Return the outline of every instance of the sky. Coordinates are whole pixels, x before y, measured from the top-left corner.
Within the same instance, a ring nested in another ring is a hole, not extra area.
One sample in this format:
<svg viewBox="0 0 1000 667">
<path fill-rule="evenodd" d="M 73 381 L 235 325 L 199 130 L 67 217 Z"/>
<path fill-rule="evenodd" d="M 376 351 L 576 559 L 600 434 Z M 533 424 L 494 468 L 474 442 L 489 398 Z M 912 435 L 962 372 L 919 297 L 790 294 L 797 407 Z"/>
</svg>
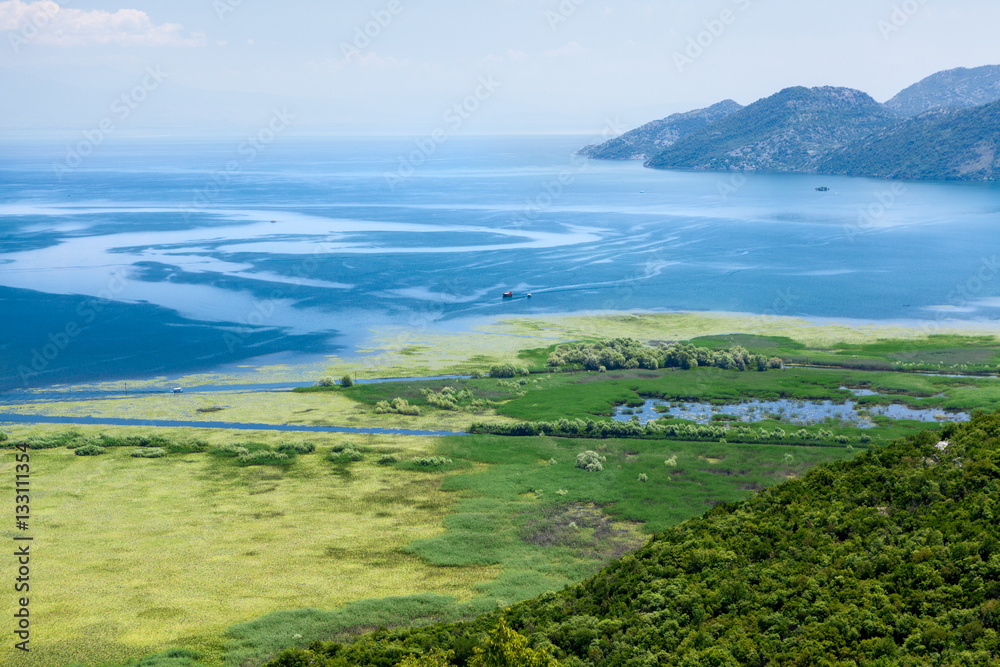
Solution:
<svg viewBox="0 0 1000 667">
<path fill-rule="evenodd" d="M 159 128 L 219 132 L 261 124 L 278 111 L 293 115 L 298 130 L 348 134 L 422 134 L 439 128 L 466 133 L 588 133 L 621 131 L 672 113 L 704 107 L 730 97 L 745 105 L 789 86 L 837 85 L 863 89 L 880 102 L 937 70 L 1000 63 L 1000 1 L 987 0 L 607 0 L 161 0 L 0 0 L 0 131 L 91 128 L 107 120 L 130 129 Z"/>
</svg>

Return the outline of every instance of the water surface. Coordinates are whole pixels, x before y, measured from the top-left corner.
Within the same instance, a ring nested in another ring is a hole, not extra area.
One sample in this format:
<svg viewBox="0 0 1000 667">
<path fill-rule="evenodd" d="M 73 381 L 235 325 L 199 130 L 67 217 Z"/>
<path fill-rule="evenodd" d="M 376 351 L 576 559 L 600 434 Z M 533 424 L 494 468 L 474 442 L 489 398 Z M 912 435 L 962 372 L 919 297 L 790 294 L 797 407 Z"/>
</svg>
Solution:
<svg viewBox="0 0 1000 667">
<path fill-rule="evenodd" d="M 74 169 L 56 169 L 65 159 L 67 140 L 30 140 L 0 139 L 0 304 L 5 323 L 0 338 L 0 389 L 183 373 L 286 352 L 314 358 L 359 344 L 371 327 L 389 324 L 420 327 L 464 317 L 606 310 L 712 310 L 872 320 L 950 318 L 990 322 L 1000 314 L 1000 276 L 995 261 L 1000 243 L 1000 189 L 990 184 L 909 183 L 888 207 L 880 205 L 887 183 L 865 179 L 760 174 L 737 180 L 728 174 L 654 171 L 639 164 L 583 160 L 572 153 L 590 137 L 453 137 L 406 179 L 395 178 L 402 157 L 414 149 L 411 140 L 281 137 L 250 160 L 238 153 L 240 141 L 164 138 L 111 139 Z M 513 301 L 499 298 L 506 289 L 516 292 Z"/>
</svg>

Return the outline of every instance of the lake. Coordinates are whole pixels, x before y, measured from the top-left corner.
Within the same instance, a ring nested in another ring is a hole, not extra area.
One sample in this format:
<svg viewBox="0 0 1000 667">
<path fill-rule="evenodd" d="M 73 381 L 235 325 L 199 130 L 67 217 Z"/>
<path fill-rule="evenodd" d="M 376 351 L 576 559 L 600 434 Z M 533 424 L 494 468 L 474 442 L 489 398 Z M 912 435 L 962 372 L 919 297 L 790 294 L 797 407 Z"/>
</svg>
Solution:
<svg viewBox="0 0 1000 667">
<path fill-rule="evenodd" d="M 250 148 L 243 139 L 116 137 L 83 156 L 75 151 L 81 137 L 8 136 L 0 138 L 0 389 L 193 372 L 245 360 L 315 358 L 361 342 L 369 328 L 384 325 L 425 326 L 461 318 L 608 310 L 710 310 L 866 320 L 995 320 L 1000 314 L 1000 187 L 992 184 L 897 183 L 825 176 L 672 172 L 645 169 L 637 162 L 585 161 L 573 152 L 596 137 L 452 137 L 428 151 L 406 138 L 277 137 L 272 143 Z"/>
</svg>

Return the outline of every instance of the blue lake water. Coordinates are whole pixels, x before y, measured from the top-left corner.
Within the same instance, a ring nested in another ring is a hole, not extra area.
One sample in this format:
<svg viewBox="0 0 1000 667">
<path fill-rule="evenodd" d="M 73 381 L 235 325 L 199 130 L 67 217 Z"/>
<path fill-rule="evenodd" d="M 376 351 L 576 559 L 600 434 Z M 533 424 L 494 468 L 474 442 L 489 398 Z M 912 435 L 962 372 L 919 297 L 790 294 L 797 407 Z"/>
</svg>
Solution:
<svg viewBox="0 0 1000 667">
<path fill-rule="evenodd" d="M 607 310 L 718 310 L 827 318 L 994 321 L 1000 314 L 1000 187 L 988 184 L 890 183 L 872 180 L 790 175 L 747 175 L 654 171 L 638 164 L 584 160 L 572 154 L 593 137 L 453 137 L 400 177 L 415 144 L 404 138 L 364 139 L 281 137 L 252 155 L 241 149 L 241 141 L 197 138 L 116 138 L 77 163 L 65 159 L 71 139 L 0 137 L 0 389 L 191 372 L 275 355 L 313 359 L 359 343 L 370 327 L 388 324 L 423 327 L 467 317 Z M 500 295 L 509 288 L 516 298 L 502 302 Z"/>
</svg>

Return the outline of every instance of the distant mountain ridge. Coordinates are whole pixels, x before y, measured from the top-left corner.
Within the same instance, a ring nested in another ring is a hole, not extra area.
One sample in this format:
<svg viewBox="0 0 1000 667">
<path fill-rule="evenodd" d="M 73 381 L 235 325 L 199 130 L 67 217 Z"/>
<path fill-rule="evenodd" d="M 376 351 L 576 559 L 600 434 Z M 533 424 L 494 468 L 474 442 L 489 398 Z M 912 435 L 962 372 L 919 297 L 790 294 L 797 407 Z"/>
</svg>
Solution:
<svg viewBox="0 0 1000 667">
<path fill-rule="evenodd" d="M 867 137 L 857 143 L 831 155 L 820 164 L 817 171 L 824 173 L 895 179 L 926 180 L 999 180 L 1000 171 L 1000 101 L 969 109 L 937 109 L 908 120 L 884 132 Z"/>
<path fill-rule="evenodd" d="M 867 94 L 853 89 L 828 87 L 812 88 L 795 87 L 786 89 L 746 107 L 681 139 L 649 160 L 646 165 L 657 168 L 679 168 L 703 170 L 724 170 L 807 171 L 812 169 L 832 150 L 842 147 L 895 124 L 894 116 Z"/>
<path fill-rule="evenodd" d="M 579 153 L 591 158 L 623 160 L 634 159 L 646 159 L 675 143 L 680 139 L 743 108 L 743 106 L 732 100 L 725 100 L 706 108 L 684 113 L 674 114 L 663 119 L 653 121 L 602 144 L 584 147 Z"/>
<path fill-rule="evenodd" d="M 744 107 L 730 100 L 706 109 L 671 116 L 642 126 L 604 144 L 583 148 L 580 153 L 597 159 L 646 159 L 645 167 L 715 171 L 759 171 L 837 174 L 896 179 L 941 180 L 997 180 L 1000 176 L 998 157 L 1000 134 L 1000 64 L 970 69 L 960 68 L 935 74 L 901 92 L 883 105 L 862 91 L 840 87 L 788 88 Z"/>
<path fill-rule="evenodd" d="M 919 115 L 927 111 L 943 108 L 966 108 L 979 106 L 1000 100 L 1000 65 L 989 65 L 970 69 L 960 68 L 938 72 L 907 88 L 885 103 L 885 106 L 898 115 L 910 117 Z"/>
</svg>

